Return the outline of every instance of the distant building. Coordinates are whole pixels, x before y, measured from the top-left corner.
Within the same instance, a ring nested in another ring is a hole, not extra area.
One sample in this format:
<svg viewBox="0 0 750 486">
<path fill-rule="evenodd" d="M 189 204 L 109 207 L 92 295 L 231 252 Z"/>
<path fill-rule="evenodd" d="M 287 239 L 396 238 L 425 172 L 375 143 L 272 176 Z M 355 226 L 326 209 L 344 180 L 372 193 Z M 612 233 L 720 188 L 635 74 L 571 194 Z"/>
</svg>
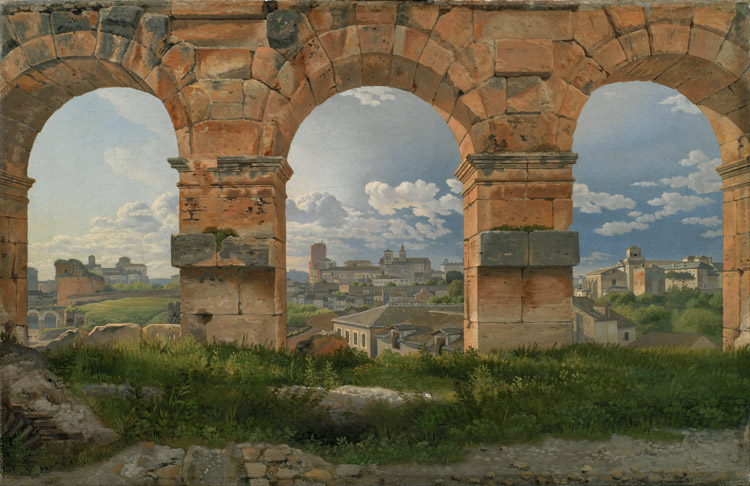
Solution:
<svg viewBox="0 0 750 486">
<path fill-rule="evenodd" d="M 573 343 L 610 343 L 622 345 L 627 345 L 633 342 L 636 336 L 636 323 L 619 314 L 606 305 L 599 304 L 586 297 L 573 297 Z"/>
<path fill-rule="evenodd" d="M 450 317 L 463 326 L 463 306 L 449 306 L 393 305 L 384 305 L 352 315 L 332 319 L 334 331 L 343 336 L 351 347 L 365 351 L 372 359 L 380 353 L 375 335 L 397 324 L 411 323 L 408 320 L 431 311 L 454 314 Z M 441 322 L 437 319 L 428 319 L 428 321 Z M 420 331 L 420 336 L 425 336 L 425 332 Z M 436 326 L 430 329 L 435 330 L 440 326 Z M 415 349 L 421 349 L 421 345 Z"/>
<path fill-rule="evenodd" d="M 320 269 L 320 275 L 321 279 L 329 283 L 341 283 L 345 284 L 358 283 L 372 283 L 374 279 L 379 277 L 382 273 L 379 267 L 372 266 L 372 263 L 366 260 L 352 260 L 345 262 L 344 267 L 338 266 L 334 266 Z M 327 263 L 323 262 L 324 266 Z"/>
<path fill-rule="evenodd" d="M 323 260 L 327 260 L 326 255 L 327 250 L 325 243 L 319 242 L 311 245 L 311 256 L 309 264 L 309 282 L 312 284 L 322 279 L 320 273 L 321 268 L 321 263 Z"/>
<path fill-rule="evenodd" d="M 665 332 L 650 332 L 645 334 L 630 344 L 630 347 L 636 348 L 657 347 L 679 347 L 693 349 L 720 349 L 720 347 L 704 336 L 699 334 L 663 333 Z"/>
<path fill-rule="evenodd" d="M 27 290 L 30 292 L 34 292 L 39 291 L 38 270 L 32 267 L 27 267 Z"/>
<path fill-rule="evenodd" d="M 118 261 L 114 268 L 106 268 L 97 263 L 94 255 L 88 256 L 88 263 L 84 268 L 95 274 L 102 275 L 106 284 L 131 284 L 140 283 L 149 284 L 146 264 L 138 264 L 132 263 L 130 257 L 121 257 Z"/>
<path fill-rule="evenodd" d="M 446 274 L 450 271 L 456 271 L 462 274 L 464 273 L 464 267 L 463 262 L 455 262 L 446 260 L 441 264 L 440 270 Z"/>
<path fill-rule="evenodd" d="M 578 296 L 586 296 L 592 299 L 596 299 L 601 297 L 610 293 L 627 293 L 627 276 L 624 272 L 616 268 L 604 268 L 587 273 L 582 289 L 587 293 L 577 292 Z"/>
<path fill-rule="evenodd" d="M 81 295 L 92 294 L 103 290 L 105 282 L 103 277 L 90 271 L 79 261 L 73 259 L 68 260 L 59 260 L 55 262 L 55 282 L 57 293 L 57 304 L 60 306 L 68 306 L 70 296 Z"/>
<path fill-rule="evenodd" d="M 431 261 L 427 258 L 407 258 L 405 249 L 403 243 L 400 248 L 398 257 L 394 257 L 393 253 L 390 249 L 384 250 L 384 255 L 379 262 L 379 267 L 383 275 L 389 275 L 409 279 L 415 282 L 423 283 L 431 278 Z"/>
<path fill-rule="evenodd" d="M 626 258 L 617 262 L 615 266 L 589 272 L 580 287 L 576 289 L 575 295 L 595 299 L 611 293 L 631 292 L 637 296 L 644 294 L 663 295 L 668 290 L 674 287 L 694 288 L 704 292 L 717 292 L 722 290 L 722 264 L 713 262 L 712 257 L 700 256 L 688 256 L 679 261 L 646 260 L 643 256 L 640 247 L 632 246 L 626 250 Z M 689 273 L 692 278 L 684 276 Z"/>
</svg>

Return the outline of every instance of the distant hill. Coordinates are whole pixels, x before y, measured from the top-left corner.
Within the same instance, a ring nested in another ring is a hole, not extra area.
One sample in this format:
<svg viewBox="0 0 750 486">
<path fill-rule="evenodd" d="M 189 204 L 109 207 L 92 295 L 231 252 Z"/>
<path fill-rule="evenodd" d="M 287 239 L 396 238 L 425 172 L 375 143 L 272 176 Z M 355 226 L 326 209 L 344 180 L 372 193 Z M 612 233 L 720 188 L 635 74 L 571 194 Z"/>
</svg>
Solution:
<svg viewBox="0 0 750 486">
<path fill-rule="evenodd" d="M 297 270 L 288 270 L 286 276 L 286 278 L 294 281 L 303 283 L 308 282 L 309 278 L 308 272 L 301 271 Z"/>
</svg>

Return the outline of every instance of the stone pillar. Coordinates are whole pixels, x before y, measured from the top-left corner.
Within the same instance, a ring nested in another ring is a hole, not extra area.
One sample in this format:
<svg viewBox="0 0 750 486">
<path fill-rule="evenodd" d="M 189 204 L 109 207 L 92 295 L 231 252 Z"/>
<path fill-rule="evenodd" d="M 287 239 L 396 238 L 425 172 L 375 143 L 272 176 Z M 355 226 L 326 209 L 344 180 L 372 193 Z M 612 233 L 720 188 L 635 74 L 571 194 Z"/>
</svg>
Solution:
<svg viewBox="0 0 750 486">
<path fill-rule="evenodd" d="M 3 327 L 3 331 L 15 336 L 21 343 L 28 344 L 27 309 L 27 225 L 28 191 L 35 181 L 27 177 L 0 172 L 0 323 Z"/>
<path fill-rule="evenodd" d="M 723 348 L 729 350 L 750 345 L 750 158 L 722 165 L 717 169 L 723 180 L 723 250 L 724 256 L 723 269 L 723 310 Z"/>
<path fill-rule="evenodd" d="M 180 269 L 181 317 L 182 333 L 189 333 L 205 342 L 232 342 L 239 345 L 262 344 L 281 348 L 286 344 L 286 256 L 285 185 L 293 172 L 283 157 L 244 157 L 220 157 L 213 161 L 170 159 L 170 163 L 180 172 L 180 234 L 172 236 L 172 265 Z"/>
<path fill-rule="evenodd" d="M 464 329 L 465 349 L 472 347 L 482 352 L 498 348 L 507 349 L 534 343 L 545 347 L 572 343 L 572 267 L 579 262 L 578 233 L 566 231 L 572 221 L 572 167 L 578 155 L 568 152 L 514 153 L 470 154 L 455 173 L 463 185 L 464 213 L 465 319 Z M 529 232 L 522 230 L 524 226 L 537 226 L 545 229 Z"/>
</svg>

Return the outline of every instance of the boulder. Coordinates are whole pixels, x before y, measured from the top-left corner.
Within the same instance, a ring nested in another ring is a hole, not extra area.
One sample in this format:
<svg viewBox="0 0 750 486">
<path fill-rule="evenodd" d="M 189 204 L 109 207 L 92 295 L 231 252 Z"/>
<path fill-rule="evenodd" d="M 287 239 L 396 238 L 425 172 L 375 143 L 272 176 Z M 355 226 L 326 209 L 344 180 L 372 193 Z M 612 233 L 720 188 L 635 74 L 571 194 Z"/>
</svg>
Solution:
<svg viewBox="0 0 750 486">
<path fill-rule="evenodd" d="M 77 342 L 84 343 L 88 332 L 84 329 L 69 329 L 51 341 L 42 346 L 36 348 L 42 352 L 48 350 L 55 351 L 64 349 Z"/>
<path fill-rule="evenodd" d="M 49 370 L 43 356 L 38 351 L 20 346 L 4 343 L 0 347 L 0 395 L 3 401 L 3 407 L 13 412 L 14 420 L 20 420 L 32 428 L 31 437 L 38 435 L 40 439 L 49 440 L 79 440 L 103 443 L 114 442 L 118 436 L 111 430 L 103 426 L 94 413 L 67 392 L 67 388 L 60 378 Z M 37 435 L 37 427 L 41 432 Z"/>
<path fill-rule="evenodd" d="M 317 356 L 336 353 L 339 350 L 347 347 L 348 343 L 344 337 L 331 331 L 332 332 L 320 332 L 308 338 L 297 343 L 295 350 L 298 354 L 313 356 Z"/>
<path fill-rule="evenodd" d="M 170 340 L 175 340 L 180 337 L 181 327 L 179 324 L 153 324 L 143 327 L 141 337 L 144 341 L 157 340 L 162 342 Z"/>
<path fill-rule="evenodd" d="M 88 346 L 98 347 L 105 346 L 111 346 L 116 343 L 119 344 L 131 344 L 140 342 L 142 329 L 139 325 L 132 323 L 118 323 L 94 327 L 90 333 L 86 337 L 85 344 Z"/>
</svg>

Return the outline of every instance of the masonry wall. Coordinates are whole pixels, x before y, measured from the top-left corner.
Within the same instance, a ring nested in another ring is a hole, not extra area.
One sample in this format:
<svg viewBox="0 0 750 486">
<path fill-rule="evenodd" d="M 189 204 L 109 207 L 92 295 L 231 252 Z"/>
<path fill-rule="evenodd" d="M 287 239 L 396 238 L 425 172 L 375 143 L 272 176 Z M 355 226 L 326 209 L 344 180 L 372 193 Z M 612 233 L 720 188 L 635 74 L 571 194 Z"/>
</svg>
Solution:
<svg viewBox="0 0 750 486">
<path fill-rule="evenodd" d="M 159 0 L 93 8 L 55 4 L 42 9 L 26 4 L 4 4 L 1 26 L 5 45 L 0 58 L 0 133 L 0 321 L 10 333 L 26 334 L 26 213 L 28 188 L 27 163 L 35 137 L 51 114 L 68 100 L 101 87 L 132 87 L 158 96 L 171 116 L 181 153 L 171 164 L 180 174 L 180 234 L 173 240 L 173 262 L 180 268 L 183 299 L 182 329 L 205 340 L 263 342 L 283 347 L 285 311 L 285 185 L 292 172 L 285 159 L 297 128 L 311 111 L 334 94 L 359 86 L 389 86 L 410 92 L 432 106 L 445 119 L 460 146 L 459 177 L 463 182 L 466 305 L 465 346 L 486 350 L 536 342 L 546 346 L 571 342 L 571 267 L 577 263 L 577 249 L 568 230 L 572 220 L 572 142 L 577 119 L 590 93 L 601 85 L 621 81 L 652 81 L 677 89 L 700 108 L 715 131 L 722 158 L 720 172 L 724 180 L 725 348 L 750 341 L 750 218 L 748 212 L 750 177 L 750 96 L 748 8 L 744 3 L 614 5 L 534 2 L 517 9 L 499 0 L 458 5 L 448 1 L 422 2 L 331 1 L 319 3 L 213 0 L 209 3 Z M 548 251 L 545 258 L 532 259 L 534 244 L 518 245 L 509 262 L 500 246 L 481 247 L 494 228 L 539 225 L 558 233 L 541 238 L 566 238 L 563 252 Z M 221 248 L 203 233 L 211 226 L 236 232 Z"/>
</svg>

